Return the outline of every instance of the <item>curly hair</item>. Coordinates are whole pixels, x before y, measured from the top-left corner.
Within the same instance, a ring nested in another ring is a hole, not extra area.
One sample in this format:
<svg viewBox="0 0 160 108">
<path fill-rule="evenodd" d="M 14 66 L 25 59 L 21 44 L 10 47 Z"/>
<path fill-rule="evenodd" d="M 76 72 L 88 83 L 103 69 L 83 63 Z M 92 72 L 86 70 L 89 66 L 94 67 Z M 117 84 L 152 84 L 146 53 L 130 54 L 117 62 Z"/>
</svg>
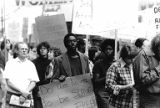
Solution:
<svg viewBox="0 0 160 108">
<path fill-rule="evenodd" d="M 40 55 L 41 55 L 40 52 L 40 48 L 41 50 L 42 46 L 46 48 L 47 48 L 48 52 L 49 51 L 50 45 L 47 41 L 43 41 L 45 42 L 40 42 L 42 43 L 38 44 L 37 49 L 37 54 Z"/>
<path fill-rule="evenodd" d="M 101 43 L 100 47 L 102 52 L 104 52 L 106 47 L 109 45 L 113 48 L 114 51 L 115 47 L 115 40 L 111 39 L 106 39 Z"/>
</svg>

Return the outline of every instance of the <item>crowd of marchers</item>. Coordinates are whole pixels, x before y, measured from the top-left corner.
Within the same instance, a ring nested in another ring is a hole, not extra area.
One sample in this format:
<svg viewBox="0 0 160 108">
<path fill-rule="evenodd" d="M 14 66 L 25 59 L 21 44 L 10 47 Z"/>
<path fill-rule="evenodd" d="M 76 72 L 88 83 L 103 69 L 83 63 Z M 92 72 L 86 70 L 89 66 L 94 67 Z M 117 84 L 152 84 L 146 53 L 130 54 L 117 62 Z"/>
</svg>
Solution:
<svg viewBox="0 0 160 108">
<path fill-rule="evenodd" d="M 118 42 L 116 45 L 114 39 L 104 39 L 99 46 L 91 47 L 86 50 L 86 42 L 81 38 L 77 38 L 76 34 L 69 33 L 64 36 L 63 43 L 67 51 L 63 52 L 60 49 L 50 45 L 48 41 L 41 42 L 38 44 L 29 44 L 25 42 L 18 42 L 14 44 L 8 39 L 4 39 L 1 43 L 0 48 L 0 102 L 0 108 L 43 108 L 43 105 L 41 97 L 39 93 L 39 86 L 45 84 L 49 83 L 54 80 L 58 80 L 60 82 L 64 82 L 66 78 L 78 75 L 86 74 L 90 74 L 97 105 L 98 108 L 160 108 L 160 41 L 160 34 L 155 35 L 152 40 L 148 40 L 144 38 L 140 38 L 136 39 L 134 43 L 130 44 L 126 43 L 120 47 Z M 18 97 L 18 105 L 11 102 L 14 97 Z M 115 56 L 115 52 L 118 52 L 118 56 Z M 23 104 L 27 102 L 30 104 Z M 119 50 L 115 51 L 115 48 Z"/>
</svg>

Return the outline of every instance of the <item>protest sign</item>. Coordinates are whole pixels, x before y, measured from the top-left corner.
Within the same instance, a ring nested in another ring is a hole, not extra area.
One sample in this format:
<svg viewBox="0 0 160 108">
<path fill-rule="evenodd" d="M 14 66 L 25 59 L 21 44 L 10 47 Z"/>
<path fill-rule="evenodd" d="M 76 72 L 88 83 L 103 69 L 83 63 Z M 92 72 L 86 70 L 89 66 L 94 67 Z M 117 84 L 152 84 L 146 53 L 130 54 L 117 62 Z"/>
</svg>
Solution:
<svg viewBox="0 0 160 108">
<path fill-rule="evenodd" d="M 93 11 L 92 8 L 93 10 L 92 5 L 92 0 L 77 0 L 74 2 L 73 17 L 73 23 L 72 32 L 78 34 L 92 34 L 92 16 L 93 18 L 92 11 Z"/>
<path fill-rule="evenodd" d="M 51 46 L 57 47 L 61 49 L 63 52 L 65 49 L 63 43 L 63 39 L 64 37 L 67 33 L 67 28 L 64 16 L 64 14 L 59 14 L 55 15 L 49 16 L 44 16 L 38 17 L 35 19 L 36 23 L 36 28 L 39 41 L 40 42 L 44 41 L 48 41 L 49 42 Z"/>
<path fill-rule="evenodd" d="M 154 17 L 155 15 L 154 20 L 156 31 L 160 33 L 160 5 L 156 5 L 153 7 Z"/>
<path fill-rule="evenodd" d="M 46 108 L 82 108 L 97 108 L 95 97 L 95 94 L 94 96 L 91 80 L 91 78 L 89 74 L 85 74 L 87 75 L 80 75 L 72 77 L 68 77 L 65 82 L 54 81 L 51 83 L 43 85 L 40 86 L 40 95 L 42 99 L 43 107 Z"/>
<path fill-rule="evenodd" d="M 75 2 L 74 0 L 73 15 L 73 23 L 72 32 L 79 34 L 86 34 L 93 35 L 102 34 L 104 31 L 106 34 L 106 31 L 111 30 L 119 29 L 123 28 L 137 24 L 138 11 L 137 10 L 138 4 L 137 0 L 124 0 L 120 1 L 114 0 L 100 0 L 102 1 L 96 0 L 76 0 Z M 107 37 L 110 38 L 110 36 Z"/>
</svg>

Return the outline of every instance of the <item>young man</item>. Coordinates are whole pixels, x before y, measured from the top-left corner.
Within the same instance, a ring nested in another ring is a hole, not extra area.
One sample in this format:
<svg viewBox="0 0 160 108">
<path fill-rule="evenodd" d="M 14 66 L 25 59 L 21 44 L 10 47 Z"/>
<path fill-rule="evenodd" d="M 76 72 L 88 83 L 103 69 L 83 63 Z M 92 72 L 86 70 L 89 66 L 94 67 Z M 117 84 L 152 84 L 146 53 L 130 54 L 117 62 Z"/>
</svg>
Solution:
<svg viewBox="0 0 160 108">
<path fill-rule="evenodd" d="M 75 34 L 67 34 L 64 38 L 64 44 L 67 50 L 65 53 L 60 56 L 56 58 L 55 59 L 55 71 L 57 75 L 57 78 L 61 81 L 62 81 L 67 77 L 89 73 L 89 65 L 87 56 L 86 56 L 83 54 L 78 52 L 77 49 L 77 39 Z"/>
<path fill-rule="evenodd" d="M 18 43 L 18 57 L 14 59 L 9 60 L 6 64 L 4 72 L 4 78 L 5 78 L 8 85 L 7 97 L 6 98 L 6 108 L 22 108 L 19 106 L 14 106 L 10 105 L 8 101 L 7 100 L 11 100 L 7 98 L 9 98 L 14 94 L 19 96 L 20 98 L 20 104 L 22 104 L 24 103 L 26 99 L 30 99 L 31 97 L 32 91 L 36 84 L 39 80 L 35 66 L 32 62 L 27 59 L 28 53 L 28 47 L 26 43 L 22 42 Z"/>
</svg>

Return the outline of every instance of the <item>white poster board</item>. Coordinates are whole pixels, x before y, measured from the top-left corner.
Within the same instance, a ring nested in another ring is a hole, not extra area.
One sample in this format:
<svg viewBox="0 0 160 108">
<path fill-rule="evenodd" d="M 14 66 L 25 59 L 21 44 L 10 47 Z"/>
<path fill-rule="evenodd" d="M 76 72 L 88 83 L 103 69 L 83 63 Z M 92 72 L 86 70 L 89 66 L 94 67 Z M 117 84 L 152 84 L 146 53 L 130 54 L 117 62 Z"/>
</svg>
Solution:
<svg viewBox="0 0 160 108">
<path fill-rule="evenodd" d="M 106 34 L 108 30 L 113 30 L 117 29 L 118 31 L 122 28 L 135 25 L 138 23 L 138 0 L 76 0 L 74 1 L 73 16 L 73 20 L 72 31 L 73 33 L 82 34 L 97 35 Z M 112 38 L 116 38 L 114 37 L 110 37 L 112 36 L 108 35 L 104 37 Z"/>
<path fill-rule="evenodd" d="M 73 13 L 73 19 L 72 32 L 78 34 L 92 34 L 93 27 L 92 29 L 92 27 L 93 7 L 91 6 L 93 6 L 92 2 L 93 4 L 92 0 L 74 0 Z"/>
<path fill-rule="evenodd" d="M 59 81 L 55 81 L 49 84 L 44 85 L 40 86 L 40 94 L 42 99 L 43 105 L 44 108 L 97 108 L 96 100 L 95 99 L 95 94 L 94 96 L 91 80 L 91 76 L 88 74 L 84 75 L 80 75 L 72 77 L 68 77 L 65 82 L 61 83 Z"/>
</svg>

